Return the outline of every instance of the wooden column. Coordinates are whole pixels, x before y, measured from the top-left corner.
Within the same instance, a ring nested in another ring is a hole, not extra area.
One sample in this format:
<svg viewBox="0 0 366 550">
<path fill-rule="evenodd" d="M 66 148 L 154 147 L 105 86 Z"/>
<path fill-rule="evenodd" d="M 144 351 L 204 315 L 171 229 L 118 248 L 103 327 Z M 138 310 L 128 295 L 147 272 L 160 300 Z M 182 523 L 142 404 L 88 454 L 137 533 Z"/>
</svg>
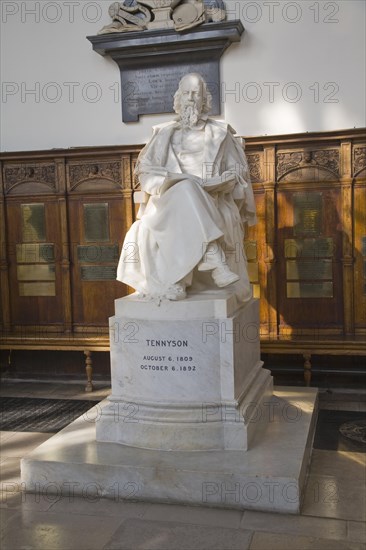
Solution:
<svg viewBox="0 0 366 550">
<path fill-rule="evenodd" d="M 341 171 L 342 219 L 342 244 L 343 286 L 344 329 L 344 335 L 354 335 L 354 281 L 353 230 L 352 207 L 352 145 L 351 141 L 345 141 L 341 143 Z"/>
<path fill-rule="evenodd" d="M 6 227 L 5 216 L 5 203 L 2 180 L 2 163 L 0 163 L 0 283 L 1 293 L 2 323 L 4 332 L 10 330 L 11 321 L 10 314 L 9 287 L 9 266 L 7 252 Z M 13 251 L 15 255 L 14 245 L 12 245 Z"/>
<path fill-rule="evenodd" d="M 265 200 L 265 243 L 264 258 L 267 269 L 267 285 L 266 289 L 267 299 L 269 337 L 276 337 L 278 333 L 277 304 L 277 288 L 276 265 L 277 257 L 276 226 L 276 204 L 275 187 L 276 183 L 275 168 L 275 145 L 268 147 L 264 147 L 264 178 Z"/>
<path fill-rule="evenodd" d="M 134 220 L 133 188 L 132 157 L 131 153 L 130 155 L 122 157 L 123 176 L 123 180 L 122 184 L 124 205 L 125 225 L 125 230 L 128 230 L 131 226 Z"/>
<path fill-rule="evenodd" d="M 63 304 L 64 326 L 64 333 L 72 333 L 72 313 L 71 290 L 70 254 L 69 238 L 67 212 L 66 196 L 58 200 L 59 206 L 61 240 L 59 253 L 61 257 L 62 288 Z M 55 159 L 57 174 L 59 181 L 60 189 L 65 195 L 66 191 L 66 168 L 65 159 Z"/>
</svg>

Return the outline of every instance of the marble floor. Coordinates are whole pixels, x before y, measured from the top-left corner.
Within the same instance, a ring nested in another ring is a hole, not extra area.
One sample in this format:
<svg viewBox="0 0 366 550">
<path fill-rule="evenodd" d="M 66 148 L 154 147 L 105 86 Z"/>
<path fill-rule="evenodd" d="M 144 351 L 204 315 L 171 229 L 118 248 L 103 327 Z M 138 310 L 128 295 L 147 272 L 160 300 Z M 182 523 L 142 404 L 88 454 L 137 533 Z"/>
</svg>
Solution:
<svg viewBox="0 0 366 550">
<path fill-rule="evenodd" d="M 366 504 L 365 453 L 340 445 L 337 450 L 328 450 L 326 443 L 313 450 L 312 458 L 302 513 L 298 516 L 280 514 L 132 502 L 117 499 L 105 500 L 87 492 L 84 497 L 29 494 L 23 493 L 19 473 L 20 459 L 54 434 L 23 432 L 1 432 L 1 453 L 0 460 L 1 482 L 1 550 L 103 550 L 285 550 L 324 550 L 355 550 L 366 549 L 366 527 L 365 520 Z M 0 394 L 9 396 L 40 397 L 71 399 L 103 399 L 110 391 L 108 387 L 99 385 L 92 394 L 85 394 L 82 384 L 8 382 L 3 384 Z M 320 398 L 321 409 L 362 413 L 366 410 L 366 393 L 338 390 L 332 393 L 322 392 Z"/>
</svg>

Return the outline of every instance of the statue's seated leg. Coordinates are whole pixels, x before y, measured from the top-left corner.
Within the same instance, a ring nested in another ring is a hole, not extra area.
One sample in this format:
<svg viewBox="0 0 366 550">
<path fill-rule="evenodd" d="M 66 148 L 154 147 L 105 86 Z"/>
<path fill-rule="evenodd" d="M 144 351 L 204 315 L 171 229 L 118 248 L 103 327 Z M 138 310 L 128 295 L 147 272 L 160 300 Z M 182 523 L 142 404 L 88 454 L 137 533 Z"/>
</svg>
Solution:
<svg viewBox="0 0 366 550">
<path fill-rule="evenodd" d="M 241 278 L 238 275 L 230 270 L 227 264 L 224 252 L 218 241 L 210 242 L 198 268 L 199 271 L 212 271 L 212 277 L 215 283 L 219 287 L 225 287 L 236 282 Z"/>
<path fill-rule="evenodd" d="M 222 266 L 217 268 L 212 271 L 212 277 L 215 283 L 219 287 L 225 287 L 236 282 L 240 279 L 239 275 L 231 271 L 227 265 Z"/>
</svg>

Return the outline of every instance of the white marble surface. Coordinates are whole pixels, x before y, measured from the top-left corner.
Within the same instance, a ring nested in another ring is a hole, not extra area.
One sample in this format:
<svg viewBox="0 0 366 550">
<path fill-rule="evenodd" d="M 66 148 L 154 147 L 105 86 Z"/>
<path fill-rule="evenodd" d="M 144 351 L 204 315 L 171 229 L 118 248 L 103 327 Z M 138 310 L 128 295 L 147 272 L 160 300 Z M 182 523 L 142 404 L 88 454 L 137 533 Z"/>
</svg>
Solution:
<svg viewBox="0 0 366 550">
<path fill-rule="evenodd" d="M 231 296 L 213 300 L 210 296 L 189 301 L 167 302 L 161 306 L 128 297 L 117 301 L 117 315 L 110 320 L 111 334 L 111 360 L 112 386 L 111 405 L 105 408 L 97 429 L 97 441 L 112 442 L 144 448 L 167 450 L 211 450 L 216 449 L 247 450 L 255 430 L 262 429 L 268 416 L 266 405 L 272 394 L 272 378 L 267 370 L 261 368 L 259 336 L 259 301 L 254 299 L 235 309 L 231 316 L 221 314 L 230 310 L 232 303 Z M 215 310 L 215 300 L 221 316 L 204 318 L 208 309 Z M 255 415 L 260 416 L 261 422 L 254 424 L 249 421 Z M 148 319 L 143 318 L 146 311 Z"/>
<path fill-rule="evenodd" d="M 100 420 L 101 409 L 108 404 L 104 401 L 44 443 L 22 460 L 22 480 L 29 491 L 44 491 L 50 494 L 67 494 L 71 489 L 74 495 L 83 495 L 88 491 L 114 499 L 118 493 L 119 498 L 156 502 L 168 502 L 220 507 L 298 513 L 311 451 L 316 419 L 317 390 L 310 388 L 275 388 L 275 394 L 272 398 L 270 410 L 272 415 L 263 437 L 255 437 L 253 448 L 245 453 L 239 451 L 173 452 L 146 450 L 110 443 L 100 443 L 95 441 L 95 426 Z"/>
<path fill-rule="evenodd" d="M 187 319 L 187 315 L 191 319 L 205 319 L 230 317 L 241 305 L 237 300 L 234 292 L 226 289 L 216 289 L 218 290 L 203 291 L 198 294 L 189 292 L 185 300 L 174 302 L 167 300 L 160 301 L 142 297 L 137 293 L 115 300 L 115 315 L 119 317 L 130 316 L 135 319 L 154 320 L 182 320 Z"/>
</svg>

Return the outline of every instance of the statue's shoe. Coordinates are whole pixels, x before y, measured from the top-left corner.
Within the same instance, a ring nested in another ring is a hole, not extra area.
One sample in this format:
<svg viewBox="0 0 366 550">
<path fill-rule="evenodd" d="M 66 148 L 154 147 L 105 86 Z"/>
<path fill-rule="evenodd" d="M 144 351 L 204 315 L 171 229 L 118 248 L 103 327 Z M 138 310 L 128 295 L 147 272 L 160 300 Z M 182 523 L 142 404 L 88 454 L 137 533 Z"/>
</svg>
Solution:
<svg viewBox="0 0 366 550">
<path fill-rule="evenodd" d="M 178 283 L 177 283 L 166 289 L 168 290 L 164 293 L 164 297 L 170 300 L 176 301 L 185 299 L 187 295 L 187 294 L 185 290 L 185 285 Z"/>
<path fill-rule="evenodd" d="M 212 271 L 212 276 L 215 283 L 219 288 L 225 287 L 238 281 L 241 278 L 237 274 L 233 272 L 226 266 L 221 266 L 223 267 L 218 267 Z"/>
</svg>

